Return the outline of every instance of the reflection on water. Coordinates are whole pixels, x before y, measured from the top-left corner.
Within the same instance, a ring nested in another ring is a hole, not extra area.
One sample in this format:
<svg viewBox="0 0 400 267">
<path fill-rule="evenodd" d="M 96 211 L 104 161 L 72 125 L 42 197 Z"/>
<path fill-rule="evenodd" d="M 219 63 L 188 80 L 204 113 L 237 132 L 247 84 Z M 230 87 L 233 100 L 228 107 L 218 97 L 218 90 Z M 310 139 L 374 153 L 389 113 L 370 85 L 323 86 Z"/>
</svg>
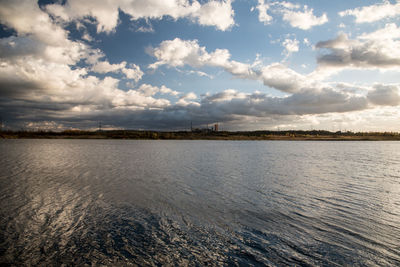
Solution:
<svg viewBox="0 0 400 267">
<path fill-rule="evenodd" d="M 90 264 L 121 265 L 196 265 L 376 265 L 387 266 L 400 264 L 400 143 L 392 142 L 280 142 L 176 141 L 76 140 L 0 140 L 0 264 L 31 265 Z"/>
</svg>

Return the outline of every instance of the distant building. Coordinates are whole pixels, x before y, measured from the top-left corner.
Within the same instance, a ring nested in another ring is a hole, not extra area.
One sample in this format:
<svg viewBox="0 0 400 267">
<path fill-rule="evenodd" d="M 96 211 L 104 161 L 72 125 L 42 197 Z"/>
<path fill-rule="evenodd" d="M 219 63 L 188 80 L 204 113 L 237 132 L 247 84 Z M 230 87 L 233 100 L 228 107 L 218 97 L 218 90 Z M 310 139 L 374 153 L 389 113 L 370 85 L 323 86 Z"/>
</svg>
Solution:
<svg viewBox="0 0 400 267">
<path fill-rule="evenodd" d="M 215 123 L 214 127 L 214 131 L 217 132 L 219 128 L 217 123 L 216 125 Z"/>
</svg>

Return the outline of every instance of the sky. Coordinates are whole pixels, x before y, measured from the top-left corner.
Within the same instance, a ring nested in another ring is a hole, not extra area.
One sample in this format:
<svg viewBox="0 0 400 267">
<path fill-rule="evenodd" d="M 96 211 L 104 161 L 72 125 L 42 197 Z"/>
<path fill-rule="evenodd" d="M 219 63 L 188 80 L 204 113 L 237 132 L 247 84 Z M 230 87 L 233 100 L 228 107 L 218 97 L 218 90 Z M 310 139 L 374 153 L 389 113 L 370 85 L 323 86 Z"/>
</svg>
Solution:
<svg viewBox="0 0 400 267">
<path fill-rule="evenodd" d="M 49 130 L 84 129 L 96 129 L 101 121 L 103 129 L 189 130 L 191 126 L 200 128 L 218 123 L 221 130 L 305 130 L 316 129 L 334 131 L 400 131 L 400 1 L 341 0 L 329 1 L 313 0 L 301 1 L 245 0 L 63 0 L 58 1 L 0 0 L 0 117 L 4 129 Z"/>
</svg>

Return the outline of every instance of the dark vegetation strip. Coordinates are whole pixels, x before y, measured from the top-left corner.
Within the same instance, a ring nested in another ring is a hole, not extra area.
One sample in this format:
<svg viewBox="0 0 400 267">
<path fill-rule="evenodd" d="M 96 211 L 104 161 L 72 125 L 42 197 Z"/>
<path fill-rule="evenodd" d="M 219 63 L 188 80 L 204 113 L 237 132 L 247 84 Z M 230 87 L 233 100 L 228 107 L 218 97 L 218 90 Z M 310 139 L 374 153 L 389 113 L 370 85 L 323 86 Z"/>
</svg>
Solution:
<svg viewBox="0 0 400 267">
<path fill-rule="evenodd" d="M 340 132 L 332 132 L 321 130 L 300 131 L 296 130 L 280 131 L 238 131 L 234 132 L 226 131 L 154 131 L 128 130 L 87 131 L 79 130 L 67 130 L 62 132 L 44 131 L 0 131 L 0 138 L 7 139 L 19 139 L 23 138 L 40 139 L 149 139 L 172 140 L 308 140 L 335 141 L 372 140 L 370 141 L 391 140 L 400 140 L 400 133 L 394 132 Z"/>
</svg>

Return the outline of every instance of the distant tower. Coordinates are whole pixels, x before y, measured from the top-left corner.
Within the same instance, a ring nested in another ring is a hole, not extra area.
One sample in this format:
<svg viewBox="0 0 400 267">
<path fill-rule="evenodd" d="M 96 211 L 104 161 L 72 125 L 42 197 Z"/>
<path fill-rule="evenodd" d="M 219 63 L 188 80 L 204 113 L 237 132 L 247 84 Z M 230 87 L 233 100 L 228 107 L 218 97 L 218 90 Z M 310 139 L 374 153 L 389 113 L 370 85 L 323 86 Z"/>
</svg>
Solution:
<svg viewBox="0 0 400 267">
<path fill-rule="evenodd" d="M 98 131 L 102 131 L 102 124 L 100 120 L 99 122 Z"/>
<path fill-rule="evenodd" d="M 192 120 L 191 122 L 191 133 L 193 131 Z"/>
<path fill-rule="evenodd" d="M 218 132 L 218 128 L 219 130 L 218 124 L 215 124 L 214 127 L 214 131 L 217 132 Z"/>
</svg>

